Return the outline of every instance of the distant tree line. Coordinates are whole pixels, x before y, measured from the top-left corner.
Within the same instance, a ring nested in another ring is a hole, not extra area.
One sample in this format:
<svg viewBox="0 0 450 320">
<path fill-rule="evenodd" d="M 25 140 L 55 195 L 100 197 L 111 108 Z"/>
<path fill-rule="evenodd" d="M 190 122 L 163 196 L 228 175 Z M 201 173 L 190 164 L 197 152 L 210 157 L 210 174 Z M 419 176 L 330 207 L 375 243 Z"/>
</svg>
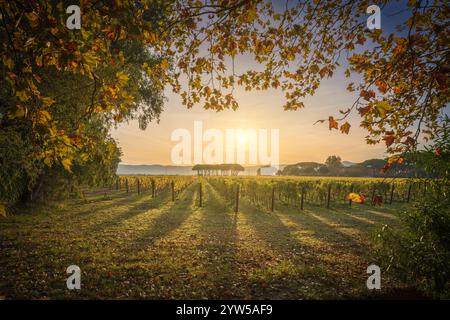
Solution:
<svg viewBox="0 0 450 320">
<path fill-rule="evenodd" d="M 388 161 L 383 159 L 372 159 L 366 160 L 360 163 L 356 163 L 345 166 L 342 162 L 340 156 L 328 156 L 325 163 L 311 162 L 301 162 L 294 164 L 285 166 L 283 169 L 278 171 L 277 175 L 290 176 L 332 176 L 355 177 L 384 177 L 388 176 L 397 177 L 415 177 L 424 175 L 423 171 L 410 163 L 407 159 L 401 164 L 396 163 L 389 167 L 389 170 L 385 170 Z"/>
<path fill-rule="evenodd" d="M 193 171 L 197 171 L 197 175 L 202 176 L 218 175 L 225 176 L 234 176 L 238 175 L 238 173 L 245 170 L 244 167 L 238 164 L 196 164 L 192 169 Z"/>
</svg>

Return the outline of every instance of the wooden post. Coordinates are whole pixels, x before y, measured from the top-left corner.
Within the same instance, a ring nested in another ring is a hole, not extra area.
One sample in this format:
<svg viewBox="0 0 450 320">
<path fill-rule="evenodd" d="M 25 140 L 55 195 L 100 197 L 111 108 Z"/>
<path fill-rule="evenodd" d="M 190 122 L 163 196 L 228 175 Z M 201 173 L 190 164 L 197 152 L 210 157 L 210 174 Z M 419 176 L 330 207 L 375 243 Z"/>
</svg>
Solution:
<svg viewBox="0 0 450 320">
<path fill-rule="evenodd" d="M 152 198 L 156 197 L 155 196 L 155 190 L 156 192 L 155 187 L 155 180 L 153 179 L 151 180 L 152 194 Z"/>
<path fill-rule="evenodd" d="M 239 209 L 239 199 L 240 187 L 241 186 L 237 185 L 236 193 L 235 204 L 235 213 L 237 213 Z"/>
<path fill-rule="evenodd" d="M 408 189 L 407 197 L 407 201 L 408 203 L 410 202 L 410 198 L 411 194 L 412 185 L 410 182 Z"/>
<path fill-rule="evenodd" d="M 139 196 L 140 194 L 140 181 L 141 180 L 137 179 L 137 192 Z"/>
<path fill-rule="evenodd" d="M 116 179 L 116 191 L 120 190 L 119 189 L 119 179 Z"/>
<path fill-rule="evenodd" d="M 129 193 L 129 187 L 128 178 L 126 178 L 126 193 Z"/>
<path fill-rule="evenodd" d="M 329 210 L 330 206 L 330 201 L 331 189 L 331 185 L 328 186 L 327 202 L 327 207 Z"/>
<path fill-rule="evenodd" d="M 199 207 L 202 207 L 202 184 L 200 181 L 199 186 Z"/>
<path fill-rule="evenodd" d="M 172 201 L 175 201 L 175 194 L 174 181 L 172 181 L 171 184 L 172 197 Z"/>
<path fill-rule="evenodd" d="M 371 204 L 374 205 L 375 203 L 374 204 L 375 193 L 376 187 L 374 186 L 372 191 Z"/>
<path fill-rule="evenodd" d="M 394 194 L 395 184 L 392 184 L 390 196 L 390 204 L 394 203 L 393 202 L 393 198 Z"/>
<path fill-rule="evenodd" d="M 353 193 L 354 187 L 353 183 L 350 188 L 350 193 Z M 349 205 L 351 208 L 352 204 L 352 199 L 349 199 Z"/>
<path fill-rule="evenodd" d="M 275 189 L 273 186 L 272 191 L 271 206 L 271 210 L 273 213 L 274 209 L 275 195 Z"/>
<path fill-rule="evenodd" d="M 303 210 L 304 206 L 304 196 L 305 192 L 304 187 L 302 187 L 301 196 L 301 210 Z"/>
</svg>

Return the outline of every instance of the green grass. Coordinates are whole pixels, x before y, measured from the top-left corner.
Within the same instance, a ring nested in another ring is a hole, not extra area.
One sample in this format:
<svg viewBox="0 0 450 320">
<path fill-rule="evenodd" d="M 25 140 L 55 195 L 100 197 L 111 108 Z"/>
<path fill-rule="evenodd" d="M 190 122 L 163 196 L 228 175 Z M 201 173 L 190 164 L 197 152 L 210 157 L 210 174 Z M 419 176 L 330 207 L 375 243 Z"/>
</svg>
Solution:
<svg viewBox="0 0 450 320">
<path fill-rule="evenodd" d="M 201 299 L 252 299 L 365 298 L 374 296 L 366 288 L 366 268 L 371 263 L 369 240 L 371 233 L 382 224 L 398 227 L 396 212 L 405 205 L 397 204 L 384 207 L 373 207 L 368 205 L 336 206 L 330 209 L 308 206 L 302 211 L 277 203 L 275 213 L 255 206 L 241 199 L 240 211 L 236 215 L 233 210 L 211 185 L 205 182 L 202 208 L 198 208 L 198 184 L 194 183 L 181 193 L 175 202 L 170 202 L 170 194 L 166 192 L 153 199 L 148 192 L 140 195 L 115 192 L 106 196 L 94 196 L 86 201 L 69 201 L 43 208 L 34 207 L 0 220 L 0 295 L 7 299 L 27 298 L 50 299 L 94 298 Z M 74 263 L 82 269 L 82 290 L 66 290 L 66 268 Z M 383 293 L 401 286 L 396 280 L 383 275 L 382 281 Z"/>
</svg>

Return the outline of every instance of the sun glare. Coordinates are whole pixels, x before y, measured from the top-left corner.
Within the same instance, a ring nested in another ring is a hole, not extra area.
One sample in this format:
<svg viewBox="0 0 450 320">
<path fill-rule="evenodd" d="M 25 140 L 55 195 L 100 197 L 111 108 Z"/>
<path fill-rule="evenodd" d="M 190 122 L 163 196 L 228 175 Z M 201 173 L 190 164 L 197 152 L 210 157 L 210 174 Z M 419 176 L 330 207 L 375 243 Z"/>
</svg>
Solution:
<svg viewBox="0 0 450 320">
<path fill-rule="evenodd" d="M 245 142 L 246 144 L 247 137 L 246 139 L 246 134 L 243 132 L 237 132 L 236 134 L 238 143 L 244 144 Z"/>
</svg>

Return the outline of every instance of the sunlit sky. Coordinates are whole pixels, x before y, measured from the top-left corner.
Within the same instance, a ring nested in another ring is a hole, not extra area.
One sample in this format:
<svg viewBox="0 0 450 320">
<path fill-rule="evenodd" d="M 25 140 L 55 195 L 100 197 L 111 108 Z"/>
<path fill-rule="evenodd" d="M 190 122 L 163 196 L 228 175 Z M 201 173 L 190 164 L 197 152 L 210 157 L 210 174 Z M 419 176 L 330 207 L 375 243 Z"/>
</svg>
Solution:
<svg viewBox="0 0 450 320">
<path fill-rule="evenodd" d="M 366 132 L 359 125 L 360 117 L 355 113 L 347 119 L 352 126 L 349 135 L 341 134 L 338 130 L 329 131 L 327 122 L 313 125 L 318 119 L 326 119 L 330 115 L 339 116 L 339 110 L 348 108 L 356 98 L 356 94 L 348 92 L 346 88 L 349 81 L 344 75 L 345 65 L 337 70 L 332 78 L 323 81 L 315 95 L 304 100 L 305 108 L 295 111 L 284 111 L 282 107 L 284 100 L 284 93 L 278 90 L 260 91 L 246 91 L 236 88 L 234 95 L 241 107 L 236 111 L 228 110 L 220 112 L 205 110 L 199 105 L 190 110 L 182 105 L 180 99 L 167 88 L 166 92 L 167 100 L 159 123 L 152 122 L 145 131 L 140 130 L 136 121 L 122 124 L 116 129 L 111 130 L 112 135 L 118 142 L 123 154 L 121 158 L 123 164 L 157 164 L 172 165 L 171 150 L 178 143 L 171 140 L 171 135 L 174 130 L 180 128 L 188 129 L 193 136 L 194 121 L 202 121 L 204 130 L 211 128 L 215 128 L 223 131 L 228 128 L 279 129 L 280 135 L 280 164 L 286 164 L 307 161 L 324 162 L 328 155 L 338 155 L 344 160 L 359 162 L 367 159 L 384 157 L 385 148 L 383 144 L 373 145 L 367 145 L 365 141 Z M 388 14 L 398 8 L 382 9 L 382 27 L 391 30 L 394 23 L 393 18 Z M 248 66 L 249 61 L 246 56 L 236 61 L 237 66 L 242 65 Z"/>
</svg>

